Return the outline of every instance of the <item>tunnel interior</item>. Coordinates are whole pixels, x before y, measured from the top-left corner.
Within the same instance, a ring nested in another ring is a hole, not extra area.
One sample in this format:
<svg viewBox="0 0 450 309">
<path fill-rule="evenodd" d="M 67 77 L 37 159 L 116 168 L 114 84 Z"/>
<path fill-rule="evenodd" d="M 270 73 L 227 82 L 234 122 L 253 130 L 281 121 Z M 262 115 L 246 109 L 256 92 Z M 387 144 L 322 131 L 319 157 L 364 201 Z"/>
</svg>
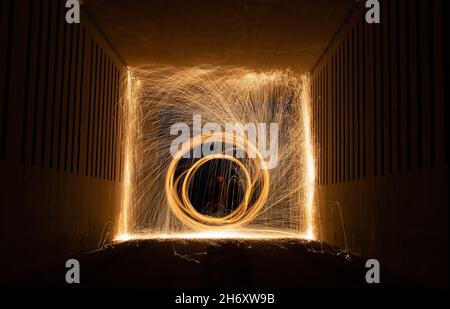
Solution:
<svg viewBox="0 0 450 309">
<path fill-rule="evenodd" d="M 365 287 L 365 260 L 375 259 L 381 263 L 387 286 L 448 287 L 448 172 L 449 154 L 448 129 L 449 111 L 449 3 L 445 0 L 378 0 L 381 23 L 368 23 L 366 1 L 340 0 L 238 0 L 194 1 L 82 0 L 80 4 L 80 23 L 68 23 L 66 0 L 5 0 L 0 3 L 0 152 L 1 260 L 0 286 L 64 286 L 65 260 L 76 257 L 88 270 L 86 286 L 187 287 Z M 230 137 L 226 124 L 248 125 Z M 187 131 L 189 143 L 174 144 L 174 138 Z M 276 149 L 271 149 L 273 133 L 276 124 Z M 115 262 L 123 258 L 128 267 L 121 267 Z M 221 149 L 206 157 L 203 152 Z M 266 270 L 276 265 L 279 273 Z"/>
</svg>

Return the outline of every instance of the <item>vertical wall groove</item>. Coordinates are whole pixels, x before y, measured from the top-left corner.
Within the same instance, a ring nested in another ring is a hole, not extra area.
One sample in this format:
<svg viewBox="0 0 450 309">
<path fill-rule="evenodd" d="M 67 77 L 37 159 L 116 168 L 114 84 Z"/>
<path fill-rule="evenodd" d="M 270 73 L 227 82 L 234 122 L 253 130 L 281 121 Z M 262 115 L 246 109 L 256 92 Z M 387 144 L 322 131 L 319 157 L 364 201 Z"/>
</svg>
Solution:
<svg viewBox="0 0 450 309">
<path fill-rule="evenodd" d="M 443 51 L 444 59 L 444 82 L 445 92 L 444 97 L 445 107 L 445 111 L 444 113 L 445 117 L 444 121 L 445 125 L 445 161 L 447 165 L 449 164 L 450 152 L 450 140 L 449 133 L 450 129 L 449 127 L 450 111 L 449 113 L 450 108 L 448 102 L 450 102 L 450 87 L 447 86 L 450 84 L 450 77 L 449 79 L 450 71 L 450 61 L 448 56 L 450 53 L 450 40 L 448 39 L 450 36 L 450 21 L 449 17 L 450 13 L 450 6 L 449 1 L 443 0 L 443 4 L 444 8 L 442 11 L 443 27 L 443 35 L 442 39 L 444 43 L 444 53 Z"/>
<path fill-rule="evenodd" d="M 387 48 L 388 52 L 387 73 L 387 97 L 388 129 L 388 140 L 387 144 L 388 148 L 388 173 L 391 174 L 393 173 L 393 129 L 393 123 L 392 112 L 393 108 L 392 104 L 393 98 L 393 93 L 392 88 L 393 78 L 392 60 L 394 55 L 393 51 L 392 36 L 392 6 L 389 4 L 387 7 L 386 21 L 387 25 Z"/>
<path fill-rule="evenodd" d="M 30 74 L 26 74 L 30 72 L 31 64 L 31 56 L 32 58 L 31 49 L 31 45 L 32 43 L 31 36 L 33 29 L 33 25 L 32 21 L 35 1 L 30 1 L 29 9 L 28 14 L 28 21 L 29 21 L 27 33 L 26 62 L 26 69 L 24 87 L 23 113 L 22 116 L 22 136 L 21 141 L 22 139 L 21 148 L 21 160 L 24 164 L 25 160 L 26 142 L 26 137 L 28 130 L 28 119 L 27 119 L 29 107 L 29 102 L 30 96 L 29 92 Z"/>
<path fill-rule="evenodd" d="M 435 166 L 436 160 L 436 141 L 435 118 L 435 92 L 433 88 L 435 87 L 435 64 L 434 35 L 435 33 L 433 23 L 434 15 L 433 4 L 434 0 L 428 0 L 428 22 L 429 46 L 429 73 L 429 89 L 430 93 L 429 98 L 430 105 L 429 118 L 430 130 L 429 134 L 430 144 L 430 165 L 431 167 Z"/>
<path fill-rule="evenodd" d="M 44 38 L 43 39 L 44 34 L 43 30 L 45 26 L 44 21 L 44 13 L 46 2 L 42 2 L 39 8 L 39 12 L 38 35 L 36 51 L 36 71 L 34 87 L 33 110 L 32 126 L 31 141 L 31 163 L 35 166 L 36 162 L 37 149 L 40 145 L 38 138 L 39 114 L 40 114 L 41 104 L 42 103 L 40 99 L 41 89 L 40 85 L 41 79 L 41 72 L 43 68 L 43 64 L 41 60 L 41 57 Z"/>
<path fill-rule="evenodd" d="M 2 111 L 2 117 L 0 127 L 1 132 L 0 139 L 0 159 L 5 159 L 6 153 L 6 142 L 8 122 L 8 118 L 7 116 L 9 111 L 10 91 L 11 83 L 10 85 L 11 77 L 11 64 L 13 32 L 14 29 L 13 26 L 14 1 L 11 0 L 7 2 L 9 5 L 9 9 L 7 17 L 7 31 L 2 35 L 6 35 L 5 45 L 6 47 L 6 51 L 5 60 L 0 59 L 5 68 L 4 72 L 2 85 L 3 87 L 3 100 L 1 109 Z M 3 16 L 1 13 L 2 21 L 4 20 Z"/>
<path fill-rule="evenodd" d="M 81 146 L 82 136 L 82 118 L 84 114 L 84 109 L 83 111 L 84 103 L 84 91 L 85 69 L 85 52 L 86 32 L 83 27 L 82 36 L 82 46 L 81 63 L 80 82 L 79 93 L 80 99 L 79 103 L 78 126 L 77 154 L 76 156 L 77 160 L 76 167 L 76 172 L 79 173 L 80 171 L 80 157 L 82 145 Z"/>
<path fill-rule="evenodd" d="M 77 32 L 76 39 L 74 65 L 75 68 L 73 85 L 72 90 L 73 88 L 73 95 L 71 95 L 73 104 L 72 103 L 73 108 L 71 110 L 71 114 L 72 120 L 71 118 L 70 143 L 71 147 L 70 156 L 70 164 L 68 164 L 68 170 L 73 173 L 74 164 L 76 160 L 75 158 L 77 145 L 76 132 L 77 116 L 79 115 L 79 111 L 77 109 L 81 108 L 81 102 L 78 101 L 79 96 L 78 95 L 78 86 L 77 88 L 78 81 L 78 77 L 80 69 L 79 67 L 80 59 L 79 61 L 80 53 L 80 39 L 81 35 L 80 26 L 76 27 Z"/>
</svg>

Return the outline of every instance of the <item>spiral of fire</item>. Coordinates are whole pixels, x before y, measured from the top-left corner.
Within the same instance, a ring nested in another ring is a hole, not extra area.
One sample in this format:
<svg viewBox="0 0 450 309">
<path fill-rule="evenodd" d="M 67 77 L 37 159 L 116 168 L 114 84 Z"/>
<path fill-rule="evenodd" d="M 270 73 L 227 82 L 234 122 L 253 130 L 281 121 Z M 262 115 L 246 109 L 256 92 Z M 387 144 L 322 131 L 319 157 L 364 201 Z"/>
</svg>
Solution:
<svg viewBox="0 0 450 309">
<path fill-rule="evenodd" d="M 170 208 L 174 214 L 183 224 L 192 229 L 197 230 L 212 229 L 220 227 L 236 227 L 245 225 L 250 222 L 258 215 L 266 201 L 269 193 L 270 182 L 269 177 L 269 172 L 263 157 L 256 147 L 244 137 L 224 132 L 201 135 L 191 138 L 189 142 L 184 144 L 174 157 L 168 167 L 165 180 L 165 190 L 168 203 Z M 243 175 L 244 191 L 244 196 L 238 207 L 229 214 L 222 217 L 216 217 L 205 215 L 197 211 L 190 201 L 188 191 L 189 186 L 195 174 L 200 167 L 209 161 L 218 159 L 227 160 L 236 164 L 241 170 Z M 220 153 L 216 153 L 204 156 L 198 160 L 189 168 L 178 176 L 176 176 L 177 167 L 181 159 L 187 152 L 206 143 L 213 143 L 218 142 L 234 146 L 226 149 Z M 239 149 L 245 152 L 250 160 L 244 163 L 231 155 L 235 149 Z M 255 154 L 251 156 L 248 154 Z"/>
</svg>

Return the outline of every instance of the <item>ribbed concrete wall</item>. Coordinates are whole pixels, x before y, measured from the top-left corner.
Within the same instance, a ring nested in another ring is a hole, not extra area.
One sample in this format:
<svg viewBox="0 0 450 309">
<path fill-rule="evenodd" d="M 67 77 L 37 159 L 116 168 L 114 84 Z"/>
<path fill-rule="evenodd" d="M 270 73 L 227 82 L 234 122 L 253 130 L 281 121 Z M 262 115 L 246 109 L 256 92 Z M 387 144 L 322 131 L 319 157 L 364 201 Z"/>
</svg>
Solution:
<svg viewBox="0 0 450 309">
<path fill-rule="evenodd" d="M 447 0 L 380 0 L 382 11 L 381 24 L 366 24 L 364 17 L 366 11 L 362 3 L 350 19 L 345 23 L 313 70 L 313 77 L 314 133 L 317 146 L 318 187 L 317 208 L 318 236 L 323 240 L 345 247 L 344 233 L 338 205 L 341 209 L 349 248 L 369 258 L 378 258 L 383 266 L 414 280 L 435 285 L 448 284 L 448 175 L 449 151 L 448 131 L 449 71 L 449 4 Z"/>
<path fill-rule="evenodd" d="M 65 23 L 65 1 L 6 0 L 1 2 L 0 95 L 1 113 L 0 122 L 0 212 L 0 237 L 2 245 L 1 266 L 2 282 L 11 275 L 33 269 L 46 262 L 67 256 L 71 253 L 96 248 L 102 234 L 111 231 L 116 218 L 121 166 L 121 102 L 120 98 L 124 83 L 124 65 L 83 13 L 79 25 Z"/>
</svg>

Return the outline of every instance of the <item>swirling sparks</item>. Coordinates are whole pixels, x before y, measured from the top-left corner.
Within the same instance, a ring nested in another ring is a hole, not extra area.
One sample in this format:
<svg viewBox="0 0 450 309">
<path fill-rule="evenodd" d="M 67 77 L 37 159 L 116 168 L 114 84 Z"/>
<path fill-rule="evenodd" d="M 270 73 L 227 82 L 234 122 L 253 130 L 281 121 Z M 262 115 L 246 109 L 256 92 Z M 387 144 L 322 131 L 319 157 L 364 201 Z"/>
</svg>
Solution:
<svg viewBox="0 0 450 309">
<path fill-rule="evenodd" d="M 174 214 L 182 223 L 191 228 L 197 230 L 202 230 L 217 227 L 237 227 L 242 226 L 252 221 L 259 213 L 267 200 L 270 186 L 269 173 L 262 156 L 253 144 L 246 139 L 240 136 L 223 132 L 198 136 L 193 138 L 181 148 L 169 165 L 166 176 L 165 185 L 165 190 L 169 206 Z M 202 214 L 198 212 L 192 204 L 189 198 L 188 189 L 191 181 L 197 170 L 204 164 L 212 160 L 216 160 L 221 159 L 230 161 L 236 164 L 242 171 L 245 177 L 245 185 L 244 196 L 238 207 L 231 213 L 223 217 L 215 217 Z M 174 176 L 179 162 L 185 154 L 196 147 L 200 146 L 206 142 L 216 142 L 214 141 L 223 142 L 242 150 L 248 154 L 250 149 L 256 154 L 255 158 L 252 158 L 253 164 L 247 166 L 238 159 L 228 154 L 226 149 L 221 153 L 208 155 L 195 162 L 190 168 L 177 177 Z M 261 189 L 257 192 L 258 196 L 254 203 L 251 203 L 252 197 L 256 190 L 257 184 L 261 184 Z M 181 193 L 178 192 L 178 185 L 181 181 Z"/>
</svg>

